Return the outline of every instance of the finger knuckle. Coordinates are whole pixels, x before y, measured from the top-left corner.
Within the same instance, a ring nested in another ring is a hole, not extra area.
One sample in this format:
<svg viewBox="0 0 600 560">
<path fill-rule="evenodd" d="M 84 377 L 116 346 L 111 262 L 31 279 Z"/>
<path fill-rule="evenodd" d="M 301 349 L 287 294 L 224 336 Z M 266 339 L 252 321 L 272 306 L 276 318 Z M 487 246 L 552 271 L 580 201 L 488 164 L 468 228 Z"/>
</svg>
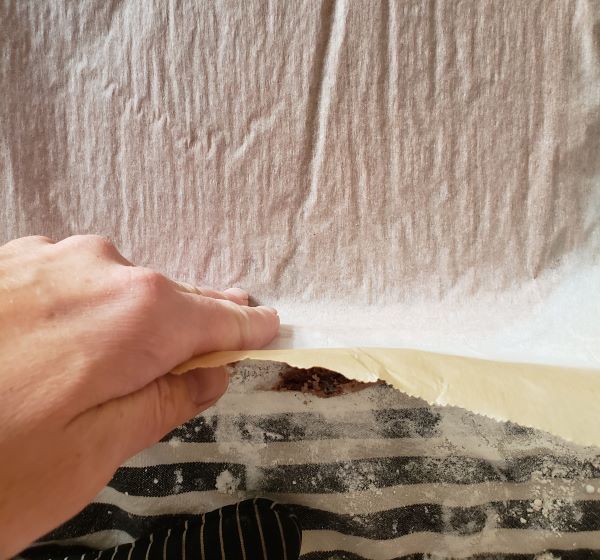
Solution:
<svg viewBox="0 0 600 560">
<path fill-rule="evenodd" d="M 153 270 L 139 267 L 131 270 L 131 281 L 134 294 L 145 304 L 153 305 L 158 301 L 165 292 L 168 282 L 166 278 L 161 274 Z"/>
<path fill-rule="evenodd" d="M 68 239 L 70 245 L 78 247 L 84 250 L 90 251 L 96 254 L 111 255 L 115 252 L 115 248 L 112 242 L 108 238 L 94 234 L 87 234 L 85 235 L 76 235 L 72 236 Z"/>
</svg>

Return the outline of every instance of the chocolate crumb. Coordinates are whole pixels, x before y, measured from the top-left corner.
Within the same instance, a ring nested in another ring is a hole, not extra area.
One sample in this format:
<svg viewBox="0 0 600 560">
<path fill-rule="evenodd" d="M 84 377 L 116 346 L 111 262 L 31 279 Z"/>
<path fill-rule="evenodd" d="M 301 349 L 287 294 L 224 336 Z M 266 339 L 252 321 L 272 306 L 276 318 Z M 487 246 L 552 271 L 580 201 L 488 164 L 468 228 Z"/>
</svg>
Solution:
<svg viewBox="0 0 600 560">
<path fill-rule="evenodd" d="M 374 382 L 366 383 L 348 379 L 336 372 L 323 368 L 318 367 L 307 369 L 303 369 L 289 366 L 279 374 L 279 381 L 273 390 L 282 391 L 295 391 L 312 394 L 318 397 L 327 398 L 360 391 L 377 384 L 381 384 L 381 382 Z"/>
</svg>

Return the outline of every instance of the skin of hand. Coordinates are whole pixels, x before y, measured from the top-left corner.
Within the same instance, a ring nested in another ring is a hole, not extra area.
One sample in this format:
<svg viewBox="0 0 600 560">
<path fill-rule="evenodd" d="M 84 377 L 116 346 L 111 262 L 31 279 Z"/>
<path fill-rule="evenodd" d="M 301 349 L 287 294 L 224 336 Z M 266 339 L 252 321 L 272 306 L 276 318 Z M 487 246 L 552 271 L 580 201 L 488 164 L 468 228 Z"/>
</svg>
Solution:
<svg viewBox="0 0 600 560">
<path fill-rule="evenodd" d="M 0 558 L 9 557 L 80 511 L 104 487 L 120 464 L 217 401 L 227 389 L 228 375 L 223 368 L 198 370 L 179 376 L 168 373 L 173 367 L 195 355 L 211 351 L 258 348 L 270 342 L 278 333 L 279 321 L 275 310 L 267 307 L 248 307 L 248 294 L 235 288 L 221 292 L 194 289 L 173 281 L 152 270 L 131 265 L 106 238 L 94 236 L 73 236 L 57 243 L 43 237 L 21 238 L 0 246 Z"/>
</svg>

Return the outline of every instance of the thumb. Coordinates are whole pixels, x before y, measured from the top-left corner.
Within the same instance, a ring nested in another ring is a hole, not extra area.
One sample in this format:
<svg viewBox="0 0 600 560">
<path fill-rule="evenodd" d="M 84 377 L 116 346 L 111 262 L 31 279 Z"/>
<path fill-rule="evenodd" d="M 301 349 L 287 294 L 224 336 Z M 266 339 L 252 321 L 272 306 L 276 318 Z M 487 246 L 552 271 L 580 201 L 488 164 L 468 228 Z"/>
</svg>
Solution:
<svg viewBox="0 0 600 560">
<path fill-rule="evenodd" d="M 227 390 L 229 379 L 227 371 L 223 368 L 199 368 L 180 375 L 167 374 L 156 379 L 138 391 L 112 400 L 87 411 L 74 420 L 70 427 L 86 435 L 86 439 L 93 447 L 91 453 L 97 455 L 99 450 L 110 449 L 115 461 L 115 468 L 128 458 L 155 443 L 171 430 L 213 405 Z"/>
</svg>

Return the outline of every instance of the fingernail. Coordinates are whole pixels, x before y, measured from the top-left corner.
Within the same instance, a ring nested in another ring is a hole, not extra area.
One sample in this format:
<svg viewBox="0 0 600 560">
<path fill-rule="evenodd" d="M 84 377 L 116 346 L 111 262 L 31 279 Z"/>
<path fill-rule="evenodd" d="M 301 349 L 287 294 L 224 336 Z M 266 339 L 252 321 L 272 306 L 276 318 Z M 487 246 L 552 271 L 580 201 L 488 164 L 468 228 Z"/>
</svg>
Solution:
<svg viewBox="0 0 600 560">
<path fill-rule="evenodd" d="M 228 386 L 229 378 L 228 374 L 224 368 L 200 368 L 184 374 L 187 381 L 190 395 L 192 399 L 196 404 L 201 405 L 209 403 L 221 397 L 226 391 Z"/>
<path fill-rule="evenodd" d="M 276 315 L 278 315 L 278 311 L 274 308 L 269 306 L 262 306 L 260 307 Z"/>
</svg>

